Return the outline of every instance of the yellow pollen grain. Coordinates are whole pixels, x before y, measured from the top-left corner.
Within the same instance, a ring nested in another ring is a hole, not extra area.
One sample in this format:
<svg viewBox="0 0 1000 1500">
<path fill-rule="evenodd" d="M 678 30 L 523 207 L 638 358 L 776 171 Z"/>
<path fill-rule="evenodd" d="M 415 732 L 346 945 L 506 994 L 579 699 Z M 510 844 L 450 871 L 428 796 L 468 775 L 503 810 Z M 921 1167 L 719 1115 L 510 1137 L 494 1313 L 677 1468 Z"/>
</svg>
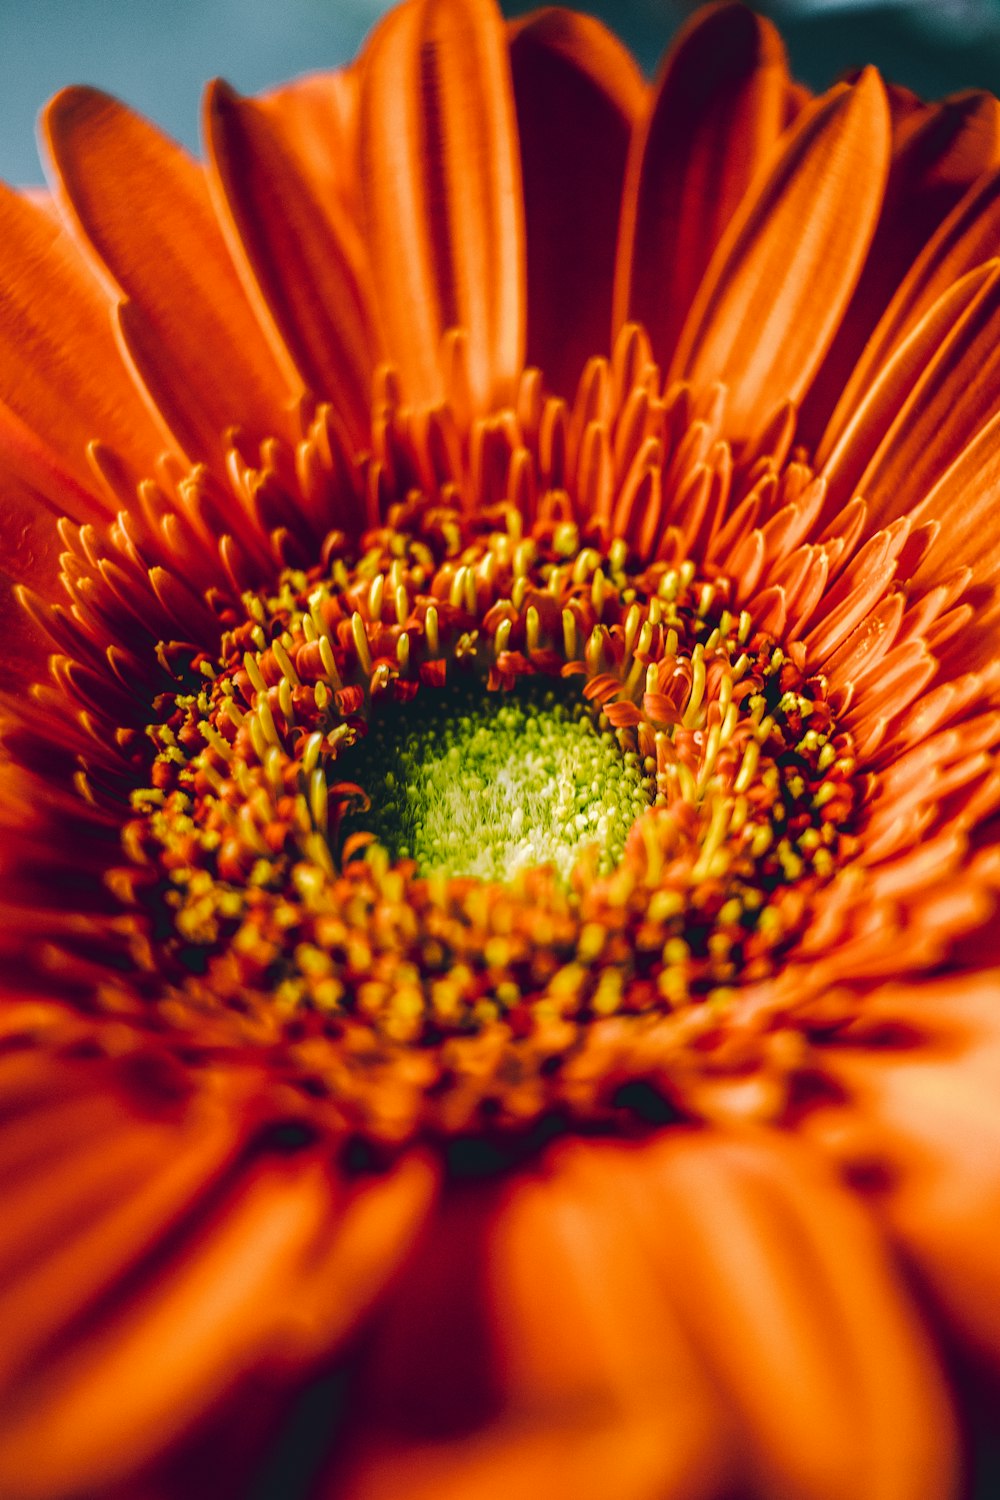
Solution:
<svg viewBox="0 0 1000 1500">
<path fill-rule="evenodd" d="M 342 690 L 342 682 L 336 664 L 331 639 L 327 636 L 322 636 L 319 642 L 320 660 L 333 692 Z M 319 697 L 318 689 L 326 685 L 318 683 L 315 688 L 318 705 Z"/>
<path fill-rule="evenodd" d="M 432 605 L 427 608 L 424 619 L 424 631 L 428 651 L 431 658 L 436 658 L 439 653 L 440 646 L 438 616 L 437 608 Z"/>
<path fill-rule="evenodd" d="M 271 651 L 284 679 L 293 687 L 301 686 L 301 681 L 294 665 L 286 649 L 279 639 L 272 642 Z"/>
<path fill-rule="evenodd" d="M 243 658 L 243 665 L 252 686 L 257 693 L 266 693 L 267 685 L 261 673 L 256 656 L 252 652 L 246 651 Z"/>
<path fill-rule="evenodd" d="M 459 609 L 463 606 L 465 586 L 465 577 L 468 569 L 463 565 L 458 568 L 453 575 L 451 580 L 448 597 L 449 603 L 453 609 Z"/>
<path fill-rule="evenodd" d="M 368 614 L 371 621 L 376 622 L 381 620 L 384 596 L 385 582 L 385 576 L 380 572 L 372 580 L 368 594 Z"/>
<path fill-rule="evenodd" d="M 370 673 L 372 668 L 372 658 L 364 620 L 359 612 L 355 611 L 352 615 L 350 625 L 352 637 L 359 664 L 365 673 Z"/>
<path fill-rule="evenodd" d="M 326 831 L 328 817 L 328 791 L 325 773 L 322 768 L 318 767 L 311 773 L 309 785 L 309 801 L 311 814 L 316 827 L 321 833 Z"/>
<path fill-rule="evenodd" d="M 574 583 L 581 586 L 593 573 L 599 564 L 599 555 L 593 548 L 586 548 L 581 551 L 572 567 L 571 576 Z"/>
<path fill-rule="evenodd" d="M 561 615 L 563 632 L 563 641 L 564 651 L 567 661 L 575 661 L 578 655 L 579 643 L 576 616 L 570 608 L 564 608 Z"/>
<path fill-rule="evenodd" d="M 496 655 L 504 654 L 508 649 L 514 622 L 507 617 L 498 623 L 494 635 L 494 647 Z"/>
<path fill-rule="evenodd" d="M 760 756 L 760 744 L 758 740 L 752 738 L 746 745 L 739 772 L 734 782 L 733 790 L 738 794 L 745 793 L 751 784 L 756 771 Z"/>
</svg>

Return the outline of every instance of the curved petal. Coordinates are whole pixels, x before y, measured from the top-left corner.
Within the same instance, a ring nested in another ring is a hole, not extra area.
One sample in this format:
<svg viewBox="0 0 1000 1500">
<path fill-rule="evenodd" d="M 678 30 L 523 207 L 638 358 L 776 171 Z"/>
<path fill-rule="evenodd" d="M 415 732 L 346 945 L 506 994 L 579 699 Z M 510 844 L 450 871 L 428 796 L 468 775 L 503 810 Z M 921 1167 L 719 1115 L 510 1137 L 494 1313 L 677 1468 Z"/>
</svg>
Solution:
<svg viewBox="0 0 1000 1500">
<path fill-rule="evenodd" d="M 511 399 L 524 357 L 524 272 L 523 215 L 514 112 L 504 28 L 492 0 L 415 0 L 391 13 L 377 29 L 361 62 L 360 157 L 367 239 L 390 357 L 399 368 L 408 398 L 433 403 L 446 395 L 446 365 L 440 354 L 443 335 L 455 327 L 468 332 L 468 371 L 472 397 L 480 406 Z"/>
<path fill-rule="evenodd" d="M 255 283 L 271 317 L 277 349 L 289 350 L 303 379 L 316 394 L 332 402 L 358 447 L 362 446 L 369 427 L 372 375 L 383 351 L 374 323 L 371 290 L 360 236 L 338 196 L 330 192 L 325 201 L 317 198 L 297 159 L 267 113 L 256 101 L 243 99 L 223 83 L 214 84 L 206 99 L 206 130 L 220 215 L 229 231 L 233 256 Z"/>
<path fill-rule="evenodd" d="M 527 361 L 542 370 L 549 388 L 571 399 L 587 358 L 610 349 L 611 297 L 621 199 L 629 140 L 646 91 L 635 63 L 618 41 L 594 19 L 560 9 L 547 9 L 511 29 L 510 58 L 521 150 L 527 263 Z"/>
<path fill-rule="evenodd" d="M 976 182 L 930 239 L 901 282 L 850 375 L 817 449 L 817 461 L 822 463 L 833 443 L 837 441 L 867 390 L 908 335 L 948 289 L 982 263 L 992 258 L 1000 245 L 1000 172 L 989 172 Z"/>
<path fill-rule="evenodd" d="M 947 580 L 963 567 L 971 567 L 975 584 L 995 587 L 1000 575 L 1000 412 L 985 425 L 938 481 L 931 492 L 915 509 L 913 518 L 916 525 L 933 520 L 941 526 L 937 540 L 918 576 L 921 582 L 929 587 Z M 989 656 L 996 657 L 995 643 L 985 636 L 982 645 Z"/>
<path fill-rule="evenodd" d="M 764 1494 L 790 1494 L 801 1500 L 838 1500 L 848 1495 L 897 1500 L 938 1500 L 952 1493 L 956 1476 L 955 1432 L 949 1401 L 931 1348 L 869 1217 L 829 1173 L 821 1158 L 785 1136 L 675 1132 L 646 1148 L 630 1165 L 632 1224 L 654 1253 L 683 1324 L 745 1424 Z"/>
<path fill-rule="evenodd" d="M 84 518 L 105 513 L 87 455 L 87 445 L 98 437 L 123 456 L 134 482 L 152 472 L 165 442 L 146 414 L 140 397 L 118 353 L 112 334 L 112 302 L 83 266 L 68 239 L 47 209 L 0 184 L 0 278 L 5 292 L 0 302 L 0 407 L 5 408 L 5 462 L 27 484 L 51 500 L 53 507 Z"/>
<path fill-rule="evenodd" d="M 47 660 L 52 648 L 21 608 L 16 595 L 15 586 L 8 573 L 0 573 L 0 638 L 4 642 L 0 662 L 9 690 L 22 691 L 44 676 Z M 2 520 L 0 522 L 0 551 L 3 546 Z"/>
<path fill-rule="evenodd" d="M 875 1029 L 895 1028 L 918 1039 L 918 1045 L 857 1045 L 824 1048 L 823 1067 L 845 1091 L 851 1105 L 851 1121 L 830 1110 L 814 1122 L 815 1137 L 842 1166 L 882 1184 L 874 1205 L 919 1269 L 952 1328 L 974 1349 L 1000 1368 L 1000 1268 L 995 1227 L 1000 1216 L 1000 1126 L 995 1105 L 1000 1082 L 1000 1030 L 996 1011 L 1000 970 L 924 983 L 918 991 L 892 987 L 866 1001 L 866 1017 Z"/>
<path fill-rule="evenodd" d="M 632 319 L 646 326 L 657 361 L 668 364 L 689 309 L 716 246 L 762 163 L 770 156 L 785 126 L 788 86 L 784 47 L 774 27 L 739 4 L 722 4 L 699 13 L 671 49 L 646 121 L 633 138 L 623 210 L 614 297 L 614 330 Z"/>
<path fill-rule="evenodd" d="M 88 493 L 63 470 L 61 457 L 0 403 L 0 655 L 6 687 L 19 686 L 41 678 L 53 646 L 21 606 L 14 590 L 25 583 L 48 604 L 60 595 L 60 559 L 65 547 L 56 525 L 60 515 L 68 515 L 79 522 L 101 517 L 105 506 L 96 493 Z"/>
<path fill-rule="evenodd" d="M 824 515 L 832 519 L 859 489 L 863 475 L 903 407 L 966 312 L 978 302 L 985 290 L 997 283 L 1000 261 L 991 261 L 972 270 L 947 290 L 898 348 L 865 393 L 830 452 L 825 437 L 820 449 L 824 457 L 821 473 L 828 486 Z M 906 507 L 891 494 L 885 496 L 890 506 L 872 513 L 872 521 L 892 519 Z"/>
<path fill-rule="evenodd" d="M 368 1183 L 341 1183 L 304 1129 L 299 1150 L 264 1129 L 253 1076 L 217 1074 L 194 1096 L 168 1060 L 139 1055 L 121 1063 L 63 1063 L 39 1054 L 33 1060 L 33 1091 L 19 1101 L 0 1071 L 0 1110 L 9 1109 L 0 1148 L 8 1212 L 0 1236 L 0 1310 L 6 1335 L 0 1357 L 0 1490 L 30 1500 L 103 1493 L 168 1448 L 251 1371 L 272 1379 L 301 1371 L 338 1344 L 384 1285 L 427 1209 L 432 1176 L 417 1158 Z"/>
<path fill-rule="evenodd" d="M 838 86 L 799 116 L 767 177 L 750 192 L 718 247 L 681 334 L 670 375 L 703 387 L 720 380 L 730 388 L 728 417 L 734 436 L 747 437 L 783 397 L 796 402 L 807 388 L 833 336 L 863 263 L 880 210 L 889 156 L 889 114 L 879 75 L 867 69 L 855 86 Z"/>
<path fill-rule="evenodd" d="M 335 197 L 355 224 L 361 223 L 360 181 L 358 175 L 358 139 L 360 91 L 358 69 L 350 67 L 307 75 L 255 97 L 254 103 L 282 141 L 283 147 L 295 157 L 300 174 L 308 182 L 314 200 L 321 203 Z"/>
<path fill-rule="evenodd" d="M 959 457 L 965 447 L 1000 408 L 1000 277 L 994 271 L 939 346 L 859 481 L 859 490 L 869 502 L 872 519 L 902 513 L 920 501 Z"/>
<path fill-rule="evenodd" d="M 508 1192 L 478 1188 L 452 1201 L 404 1281 L 390 1312 L 358 1410 L 356 1443 L 345 1466 L 331 1476 L 330 1496 L 362 1500 L 488 1500 L 515 1494 L 529 1500 L 704 1500 L 721 1492 L 730 1455 L 719 1408 L 639 1247 L 610 1200 L 595 1192 L 569 1158 L 538 1179 L 523 1179 Z M 425 1379 L 415 1389 L 413 1370 L 422 1368 Z"/>
<path fill-rule="evenodd" d="M 0 408 L 0 450 L 3 454 L 3 473 L 0 482 L 0 662 L 7 687 L 40 678 L 53 645 L 23 610 L 14 592 L 17 586 L 27 583 L 47 601 L 59 594 L 60 555 L 64 548 L 56 526 L 56 517 L 47 500 L 19 475 L 10 455 L 14 445 L 9 439 L 8 414 Z"/>
<path fill-rule="evenodd" d="M 915 115 L 909 113 L 898 126 L 882 210 L 861 277 L 804 407 L 799 429 L 807 441 L 812 440 L 835 405 L 843 412 L 850 409 L 838 401 L 871 333 L 918 254 L 977 176 L 997 164 L 1000 147 L 1000 103 L 986 93 L 970 93 L 947 100 Z M 995 253 L 995 246 L 979 259 Z"/>
<path fill-rule="evenodd" d="M 186 423 L 185 438 L 197 431 L 200 451 L 187 453 L 187 458 L 222 465 L 226 430 L 237 425 L 254 441 L 270 436 L 297 437 L 290 411 L 297 392 L 286 371 L 280 371 L 236 275 L 213 213 L 204 173 L 189 155 L 124 105 L 92 88 L 71 88 L 56 96 L 44 114 L 43 133 L 54 171 L 54 188 L 71 224 L 91 249 L 111 290 L 132 300 L 143 328 L 143 346 L 160 346 L 169 355 L 155 360 L 158 377 L 179 410 L 199 414 Z"/>
</svg>

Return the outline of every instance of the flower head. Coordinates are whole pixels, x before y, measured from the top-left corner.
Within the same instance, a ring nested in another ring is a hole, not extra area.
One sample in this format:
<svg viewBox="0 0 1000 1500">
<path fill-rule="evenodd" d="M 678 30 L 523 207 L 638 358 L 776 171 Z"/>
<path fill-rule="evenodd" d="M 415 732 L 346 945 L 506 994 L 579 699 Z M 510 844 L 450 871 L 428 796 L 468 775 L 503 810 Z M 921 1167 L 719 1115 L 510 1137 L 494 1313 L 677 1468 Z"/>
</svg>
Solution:
<svg viewBox="0 0 1000 1500">
<path fill-rule="evenodd" d="M 789 79 L 777 33 L 739 5 L 708 6 L 681 35 L 653 87 L 596 21 L 554 9 L 505 28 L 491 0 L 408 0 L 380 23 L 355 67 L 248 100 L 219 83 L 207 95 L 204 166 L 118 103 L 87 88 L 64 91 L 44 117 L 53 200 L 0 192 L 0 412 L 5 641 L 0 1165 L 9 1184 L 0 1294 L 0 1490 L 21 1500 L 245 1493 L 259 1461 L 288 1481 L 296 1393 L 331 1369 L 349 1373 L 344 1421 L 322 1456 L 324 1496 L 857 1497 L 941 1500 L 962 1474 L 954 1393 L 1000 1351 L 996 970 L 1000 701 L 997 522 L 1000 104 L 972 93 L 928 107 L 867 71 L 814 99 Z"/>
</svg>

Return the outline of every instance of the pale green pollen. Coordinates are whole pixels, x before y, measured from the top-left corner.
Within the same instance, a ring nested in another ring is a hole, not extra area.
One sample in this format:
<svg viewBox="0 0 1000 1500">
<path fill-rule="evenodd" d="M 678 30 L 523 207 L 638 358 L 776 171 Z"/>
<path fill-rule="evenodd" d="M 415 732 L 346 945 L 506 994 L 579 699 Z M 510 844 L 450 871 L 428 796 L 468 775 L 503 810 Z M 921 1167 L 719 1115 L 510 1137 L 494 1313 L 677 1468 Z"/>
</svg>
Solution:
<svg viewBox="0 0 1000 1500">
<path fill-rule="evenodd" d="M 371 831 L 396 859 L 413 858 L 420 873 L 506 882 L 531 867 L 552 866 L 566 883 L 583 848 L 597 845 L 599 872 L 608 873 L 621 858 L 630 827 L 652 803 L 656 785 L 634 754 L 624 754 L 614 733 L 599 730 L 587 706 L 565 686 L 488 692 L 479 687 L 420 695 L 415 701 L 375 722 L 361 745 L 351 775 L 363 784 L 373 803 L 369 812 L 351 820 L 351 828 Z"/>
</svg>

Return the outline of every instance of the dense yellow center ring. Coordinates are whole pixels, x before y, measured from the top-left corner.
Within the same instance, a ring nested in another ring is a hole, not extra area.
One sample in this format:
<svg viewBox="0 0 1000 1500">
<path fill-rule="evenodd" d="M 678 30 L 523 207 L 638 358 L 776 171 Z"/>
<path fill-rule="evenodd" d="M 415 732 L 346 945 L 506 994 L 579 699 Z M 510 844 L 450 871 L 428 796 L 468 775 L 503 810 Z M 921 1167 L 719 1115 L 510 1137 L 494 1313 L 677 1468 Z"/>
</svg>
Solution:
<svg viewBox="0 0 1000 1500">
<path fill-rule="evenodd" d="M 555 520 L 526 539 L 513 506 L 474 516 L 417 504 L 400 510 L 351 557 L 334 542 L 315 571 L 286 573 L 271 596 L 245 595 L 245 617 L 227 623 L 217 659 L 161 648 L 178 686 L 158 699 L 149 785 L 136 794 L 125 849 L 145 874 L 144 896 L 159 962 L 186 1000 L 322 1027 L 343 1108 L 367 1130 L 405 1131 L 430 1109 L 437 1127 L 470 1129 L 482 1113 L 515 1124 L 550 1104 L 589 1027 L 728 1002 L 740 988 L 765 979 L 801 934 L 811 898 L 849 848 L 857 801 L 851 741 L 838 730 L 821 682 L 804 677 L 801 651 L 755 630 L 750 616 L 729 606 L 730 580 L 698 577 L 692 565 L 634 565 L 626 548 Z M 342 1076 L 344 1059 L 368 1048 L 374 1074 L 397 1049 L 408 1049 L 422 1104 L 386 1126 L 379 1090 Z M 527 1092 L 492 1086 L 513 1057 Z M 479 802 L 451 792 L 479 785 Z M 576 1088 L 571 1108 L 590 1109 Z"/>
</svg>

